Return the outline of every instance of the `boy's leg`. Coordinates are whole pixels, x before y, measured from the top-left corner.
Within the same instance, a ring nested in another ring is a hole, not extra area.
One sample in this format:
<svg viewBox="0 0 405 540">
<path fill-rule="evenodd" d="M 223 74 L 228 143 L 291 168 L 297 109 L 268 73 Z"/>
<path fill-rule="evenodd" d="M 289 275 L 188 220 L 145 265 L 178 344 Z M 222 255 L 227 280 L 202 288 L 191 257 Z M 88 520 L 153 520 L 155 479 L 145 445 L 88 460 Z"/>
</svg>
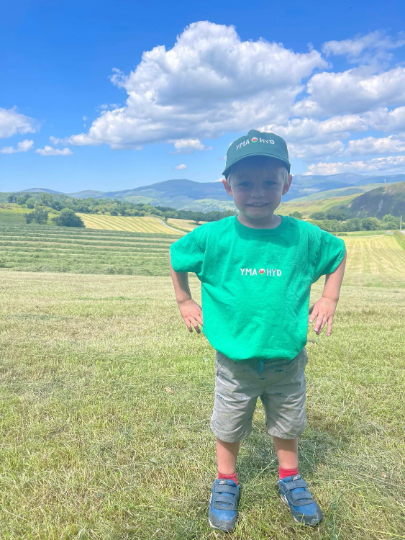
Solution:
<svg viewBox="0 0 405 540">
<path fill-rule="evenodd" d="M 273 435 L 273 440 L 280 468 L 290 470 L 298 468 L 298 438 L 292 439 L 284 439 L 274 436 Z"/>
<path fill-rule="evenodd" d="M 209 509 L 209 522 L 211 526 L 226 532 L 232 531 L 236 524 L 238 514 L 237 510 L 240 494 L 240 486 L 237 482 L 236 469 L 236 462 L 240 444 L 239 441 L 230 443 L 223 441 L 216 436 L 216 441 L 218 472 L 218 477 L 214 482 L 211 488 L 211 499 Z"/>
<path fill-rule="evenodd" d="M 322 513 L 318 505 L 314 500 L 305 481 L 301 477 L 298 472 L 298 438 L 304 430 L 306 422 L 305 405 L 306 392 L 304 371 L 307 360 L 306 348 L 290 363 L 283 365 L 275 365 L 265 370 L 264 376 L 268 375 L 269 383 L 266 387 L 266 393 L 261 397 L 266 413 L 266 423 L 269 434 L 272 436 L 280 465 L 278 486 L 282 500 L 289 508 L 295 520 L 306 525 L 316 525 L 322 520 Z"/>
<path fill-rule="evenodd" d="M 252 419 L 259 392 L 254 393 L 255 387 L 251 388 L 250 370 L 247 361 L 235 362 L 216 351 L 214 411 L 211 420 L 210 427 L 216 438 L 218 476 L 211 486 L 211 498 L 209 508 L 209 522 L 212 527 L 229 532 L 235 528 L 238 514 L 238 504 L 240 496 L 240 486 L 237 481 L 236 470 L 236 464 L 240 441 L 248 436 L 252 428 Z"/>
<path fill-rule="evenodd" d="M 218 472 L 224 475 L 233 475 L 236 471 L 236 464 L 237 456 L 239 451 L 240 443 L 239 441 L 230 443 L 223 441 L 216 437 L 216 444 L 217 458 Z"/>
</svg>

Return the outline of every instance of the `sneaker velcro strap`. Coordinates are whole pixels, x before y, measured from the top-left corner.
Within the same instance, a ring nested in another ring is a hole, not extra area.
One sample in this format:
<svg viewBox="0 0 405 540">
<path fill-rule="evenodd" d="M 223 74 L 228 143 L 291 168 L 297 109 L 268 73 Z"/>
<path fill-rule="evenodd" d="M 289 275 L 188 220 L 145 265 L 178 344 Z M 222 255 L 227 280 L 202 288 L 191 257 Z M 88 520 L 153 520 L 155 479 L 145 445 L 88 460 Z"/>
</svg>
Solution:
<svg viewBox="0 0 405 540">
<path fill-rule="evenodd" d="M 214 493 L 230 493 L 234 495 L 237 495 L 238 493 L 238 489 L 237 487 L 224 484 L 216 484 L 214 488 Z"/>
<path fill-rule="evenodd" d="M 214 506 L 218 503 L 225 503 L 233 507 L 235 506 L 235 502 L 228 497 L 228 496 L 221 495 L 217 495 L 213 498 Z"/>
<path fill-rule="evenodd" d="M 308 487 L 306 482 L 302 479 L 299 479 L 299 480 L 283 483 L 283 485 L 287 491 L 297 488 L 306 488 Z"/>
<path fill-rule="evenodd" d="M 314 503 L 313 498 L 310 492 L 306 489 L 305 491 L 301 492 L 288 492 L 287 496 L 291 503 L 292 503 L 296 506 L 307 505 L 312 503 L 313 501 Z"/>
</svg>

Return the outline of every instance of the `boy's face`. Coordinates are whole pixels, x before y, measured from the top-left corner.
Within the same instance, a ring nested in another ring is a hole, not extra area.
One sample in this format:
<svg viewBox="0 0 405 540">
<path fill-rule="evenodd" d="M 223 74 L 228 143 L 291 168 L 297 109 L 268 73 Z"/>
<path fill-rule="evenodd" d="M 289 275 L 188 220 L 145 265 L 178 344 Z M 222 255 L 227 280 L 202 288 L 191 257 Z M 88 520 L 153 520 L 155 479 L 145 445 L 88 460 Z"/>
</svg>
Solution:
<svg viewBox="0 0 405 540">
<path fill-rule="evenodd" d="M 227 184 L 225 178 L 223 181 L 224 186 L 228 194 L 233 197 L 235 205 L 243 215 L 247 221 L 256 225 L 264 225 L 272 223 L 274 210 L 278 207 L 281 201 L 281 196 L 287 193 L 291 184 L 292 176 L 288 174 L 285 168 L 273 163 L 269 164 L 265 167 L 241 162 L 235 172 L 230 177 L 230 188 Z M 262 206 L 254 206 L 255 203 Z"/>
</svg>

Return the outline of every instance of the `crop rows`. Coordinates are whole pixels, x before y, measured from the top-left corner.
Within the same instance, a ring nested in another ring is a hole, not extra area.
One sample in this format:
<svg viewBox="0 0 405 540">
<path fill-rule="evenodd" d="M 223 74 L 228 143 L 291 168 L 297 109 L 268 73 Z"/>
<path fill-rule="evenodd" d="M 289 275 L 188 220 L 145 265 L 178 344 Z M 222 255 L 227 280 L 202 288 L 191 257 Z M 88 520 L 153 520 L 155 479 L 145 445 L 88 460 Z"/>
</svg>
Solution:
<svg viewBox="0 0 405 540">
<path fill-rule="evenodd" d="M 139 233 L 120 231 L 102 231 L 98 230 L 65 228 L 59 227 L 0 224 L 0 267 L 23 271 L 46 272 L 59 272 L 103 274 L 152 275 L 160 276 L 168 274 L 168 253 L 171 244 L 179 238 L 177 234 L 169 235 L 165 233 Z"/>
<path fill-rule="evenodd" d="M 128 217 L 112 216 L 88 214 L 83 214 L 79 213 L 79 215 L 85 224 L 86 228 L 90 227 L 97 230 L 108 230 L 127 231 L 151 233 L 160 233 L 172 235 L 174 231 L 162 223 L 157 218 L 151 217 Z"/>
</svg>

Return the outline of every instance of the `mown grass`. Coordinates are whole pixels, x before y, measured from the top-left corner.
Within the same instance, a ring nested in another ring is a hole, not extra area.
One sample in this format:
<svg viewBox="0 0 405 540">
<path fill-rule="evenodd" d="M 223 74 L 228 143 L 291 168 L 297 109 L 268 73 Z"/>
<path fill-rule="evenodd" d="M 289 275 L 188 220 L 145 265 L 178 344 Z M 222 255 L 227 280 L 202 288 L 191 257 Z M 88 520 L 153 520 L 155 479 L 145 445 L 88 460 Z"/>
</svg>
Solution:
<svg viewBox="0 0 405 540">
<path fill-rule="evenodd" d="M 345 235 L 350 236 L 368 236 L 383 235 L 385 234 L 390 235 L 394 234 L 393 231 L 389 230 L 374 230 L 366 231 L 368 230 L 364 230 L 362 231 L 354 231 L 346 232 Z"/>
<path fill-rule="evenodd" d="M 216 474 L 214 438 L 208 427 L 212 410 L 215 353 L 203 334 L 189 333 L 179 315 L 167 266 L 165 276 L 101 276 L 1 271 L 0 338 L 0 508 L 1 538 L 12 540 L 39 539 L 164 540 L 214 539 L 223 536 L 208 527 L 207 514 L 210 486 Z M 300 442 L 300 470 L 325 513 L 320 527 L 302 529 L 292 519 L 276 492 L 277 460 L 264 426 L 264 414 L 261 405 L 256 409 L 253 434 L 242 444 L 237 472 L 243 487 L 238 525 L 232 539 L 299 539 L 364 540 L 404 538 L 404 382 L 403 368 L 405 299 L 405 252 L 392 237 L 347 239 L 348 264 L 331 338 L 308 331 L 307 402 L 308 426 Z M 189 276 L 194 299 L 201 303 L 198 279 Z M 323 279 L 313 286 L 311 302 L 320 296 Z"/>
<path fill-rule="evenodd" d="M 169 235 L 177 234 L 179 237 L 196 226 L 190 226 L 190 222 L 186 220 L 174 220 L 174 222 L 165 224 L 162 220 L 152 216 L 138 217 L 130 217 L 114 216 L 95 214 L 86 214 L 78 213 L 85 225 L 87 229 L 122 231 L 151 233 Z M 13 203 L 0 203 L 0 225 L 15 224 L 26 224 L 24 214 L 34 211 Z M 52 219 L 58 214 L 50 212 L 47 226 L 53 226 Z M 186 224 L 183 229 L 182 223 Z"/>
<path fill-rule="evenodd" d="M 400 231 L 395 231 L 395 237 L 400 246 L 405 249 L 405 236 L 404 232 Z"/>
<path fill-rule="evenodd" d="M 180 230 L 189 231 L 190 231 L 196 228 L 197 226 L 195 221 L 173 218 L 167 218 L 167 223 L 172 226 L 179 228 Z M 204 221 L 200 221 L 199 224 L 201 225 L 207 223 Z"/>
<path fill-rule="evenodd" d="M 88 228 L 103 230 L 119 230 L 138 232 L 157 233 L 173 235 L 173 229 L 160 220 L 155 217 L 145 216 L 147 217 L 133 217 L 111 216 L 95 214 L 86 214 L 78 213 L 79 216 L 83 221 L 87 229 Z M 178 234 L 183 234 L 182 231 L 178 230 Z"/>
<path fill-rule="evenodd" d="M 128 232 L 122 231 L 109 231 L 42 226 L 0 224 L 0 267 L 22 271 L 45 272 L 63 272 L 97 274 L 152 275 L 167 276 L 167 254 L 171 244 L 178 239 L 179 235 Z"/>
</svg>

